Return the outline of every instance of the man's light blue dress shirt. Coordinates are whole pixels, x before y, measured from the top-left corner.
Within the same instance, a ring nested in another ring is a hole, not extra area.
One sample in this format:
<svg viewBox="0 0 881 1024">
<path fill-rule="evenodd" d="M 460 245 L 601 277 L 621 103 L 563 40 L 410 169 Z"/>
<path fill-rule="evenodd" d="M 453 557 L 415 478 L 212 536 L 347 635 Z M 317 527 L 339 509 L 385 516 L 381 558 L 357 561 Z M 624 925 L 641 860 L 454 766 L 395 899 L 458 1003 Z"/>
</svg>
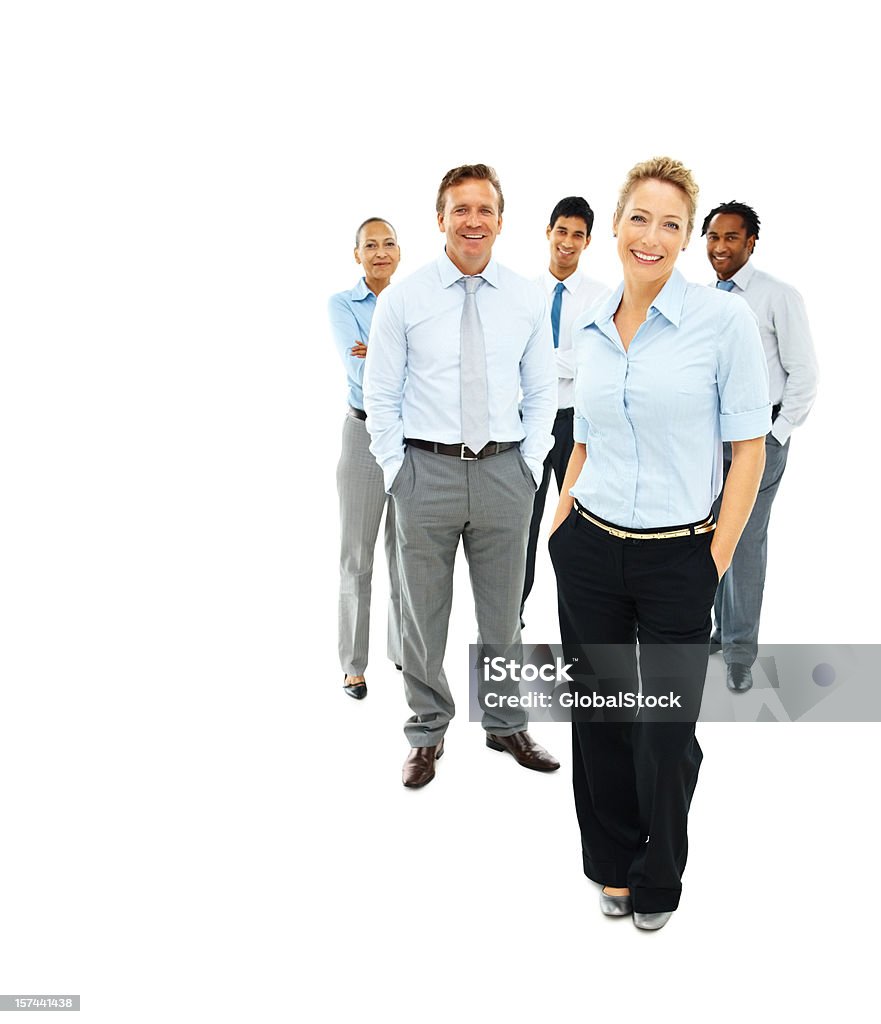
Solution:
<svg viewBox="0 0 881 1024">
<path fill-rule="evenodd" d="M 379 296 L 371 330 L 364 382 L 365 407 L 372 451 L 383 471 L 386 490 L 390 489 L 404 458 L 404 437 L 456 444 L 462 441 L 460 386 L 460 324 L 465 295 L 461 273 L 445 254 Z M 475 294 L 485 341 L 490 434 L 493 441 L 521 441 L 520 450 L 537 483 L 541 480 L 544 459 L 553 442 L 552 427 L 557 408 L 557 375 L 548 305 L 540 287 L 492 260 L 480 275 L 486 281 Z M 522 419 L 518 409 L 522 389 Z"/>
<path fill-rule="evenodd" d="M 351 350 L 357 341 L 367 344 L 377 297 L 366 285 L 366 280 L 362 277 L 354 288 L 331 295 L 328 304 L 328 312 L 336 346 L 346 369 L 348 389 L 348 401 L 351 406 L 363 410 L 364 404 L 362 385 L 366 360 L 351 355 Z"/>
<path fill-rule="evenodd" d="M 707 516 L 722 485 L 722 442 L 764 437 L 771 425 L 767 363 L 755 317 L 742 298 L 688 282 L 674 269 L 625 352 L 613 318 L 623 295 L 623 283 L 607 301 L 574 323 L 576 362 L 574 439 L 587 445 L 587 460 L 570 494 L 597 516 L 619 526 L 646 529 L 697 522 Z"/>
</svg>

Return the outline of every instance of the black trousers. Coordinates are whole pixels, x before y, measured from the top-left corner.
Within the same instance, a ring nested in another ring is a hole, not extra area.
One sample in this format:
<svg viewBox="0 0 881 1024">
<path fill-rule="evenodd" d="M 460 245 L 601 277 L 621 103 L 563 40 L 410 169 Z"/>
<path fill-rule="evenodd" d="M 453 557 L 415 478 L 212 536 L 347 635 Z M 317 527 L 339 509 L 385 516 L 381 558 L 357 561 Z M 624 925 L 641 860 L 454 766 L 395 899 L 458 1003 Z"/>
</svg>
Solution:
<svg viewBox="0 0 881 1024">
<path fill-rule="evenodd" d="M 638 641 L 642 693 L 683 692 L 687 709 L 676 721 L 660 721 L 654 713 L 606 714 L 604 721 L 582 720 L 573 713 L 573 784 L 586 875 L 600 884 L 631 889 L 634 910 L 644 914 L 677 909 L 681 892 L 681 879 L 687 856 L 687 817 L 702 757 L 694 731 L 707 667 L 711 608 L 719 578 L 710 551 L 712 533 L 665 540 L 628 540 L 615 538 L 573 512 L 550 538 L 549 548 L 557 579 L 561 636 L 567 661 L 575 660 L 573 692 L 602 681 L 602 687 L 613 692 L 623 685 L 636 686 Z"/>
<path fill-rule="evenodd" d="M 558 491 L 561 491 L 567 467 L 574 445 L 574 408 L 570 407 L 558 410 L 553 427 L 554 444 L 545 459 L 542 478 L 534 498 L 532 517 L 529 528 L 524 585 L 521 603 L 521 618 L 525 603 L 533 587 L 538 539 L 544 512 L 552 469 L 555 477 Z"/>
</svg>

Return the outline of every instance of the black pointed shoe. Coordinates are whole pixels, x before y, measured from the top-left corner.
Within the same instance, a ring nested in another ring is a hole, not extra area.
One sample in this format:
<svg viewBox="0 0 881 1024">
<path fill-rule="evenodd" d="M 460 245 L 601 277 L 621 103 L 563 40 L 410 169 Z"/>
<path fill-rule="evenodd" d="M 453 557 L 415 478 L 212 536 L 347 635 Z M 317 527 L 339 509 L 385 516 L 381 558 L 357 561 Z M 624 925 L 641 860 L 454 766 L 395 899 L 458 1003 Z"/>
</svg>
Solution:
<svg viewBox="0 0 881 1024">
<path fill-rule="evenodd" d="M 367 695 L 367 688 L 366 681 L 358 682 L 346 685 L 345 680 L 348 675 L 344 673 L 344 680 L 343 689 L 347 695 L 357 700 L 363 700 Z"/>
</svg>

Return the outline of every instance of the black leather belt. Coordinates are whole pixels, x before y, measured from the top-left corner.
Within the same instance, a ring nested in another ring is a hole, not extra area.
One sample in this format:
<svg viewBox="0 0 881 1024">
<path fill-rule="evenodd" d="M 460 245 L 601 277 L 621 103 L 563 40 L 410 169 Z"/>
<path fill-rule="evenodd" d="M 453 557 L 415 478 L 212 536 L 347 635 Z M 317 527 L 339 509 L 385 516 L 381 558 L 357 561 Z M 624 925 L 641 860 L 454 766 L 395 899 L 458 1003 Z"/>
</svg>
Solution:
<svg viewBox="0 0 881 1024">
<path fill-rule="evenodd" d="M 348 415 L 359 420 L 366 421 L 367 416 L 365 411 L 357 408 L 350 405 L 348 408 Z"/>
<path fill-rule="evenodd" d="M 490 441 L 476 454 L 464 444 L 448 444 L 417 439 L 405 438 L 406 445 L 435 453 L 459 458 L 467 461 L 471 461 L 490 457 L 501 453 L 519 445 L 519 441 L 497 442 Z"/>
</svg>

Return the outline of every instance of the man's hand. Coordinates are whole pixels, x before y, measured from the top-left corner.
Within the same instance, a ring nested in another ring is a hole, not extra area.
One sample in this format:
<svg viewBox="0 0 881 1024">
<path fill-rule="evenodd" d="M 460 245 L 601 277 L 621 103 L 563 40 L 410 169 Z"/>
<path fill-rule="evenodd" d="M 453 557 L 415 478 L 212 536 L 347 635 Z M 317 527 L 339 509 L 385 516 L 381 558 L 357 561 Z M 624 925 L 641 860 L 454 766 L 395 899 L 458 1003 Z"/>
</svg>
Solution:
<svg viewBox="0 0 881 1024">
<path fill-rule="evenodd" d="M 359 341 L 356 341 L 355 345 L 351 348 L 351 353 L 354 357 L 364 359 L 367 353 L 367 345 Z"/>
</svg>

